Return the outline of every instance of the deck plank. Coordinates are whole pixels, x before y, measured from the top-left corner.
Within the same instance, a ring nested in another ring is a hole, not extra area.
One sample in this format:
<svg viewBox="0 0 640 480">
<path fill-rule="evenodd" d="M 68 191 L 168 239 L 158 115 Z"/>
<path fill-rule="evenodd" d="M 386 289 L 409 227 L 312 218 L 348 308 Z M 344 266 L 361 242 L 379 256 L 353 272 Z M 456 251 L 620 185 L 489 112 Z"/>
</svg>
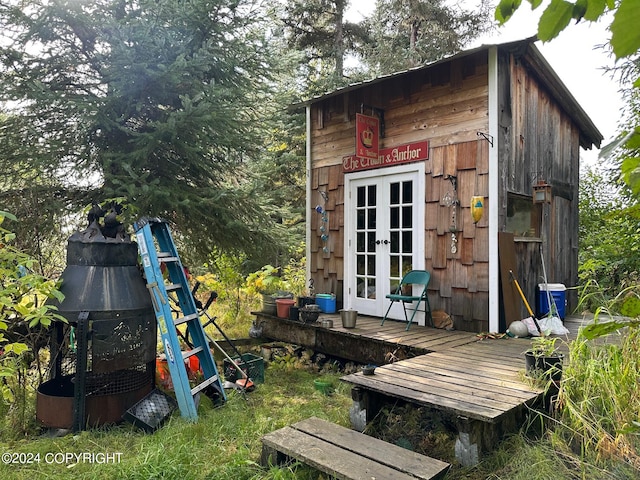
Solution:
<svg viewBox="0 0 640 480">
<path fill-rule="evenodd" d="M 442 352 L 433 352 L 439 355 L 434 355 L 429 358 L 423 358 L 424 356 L 415 357 L 414 361 L 425 363 L 429 365 L 439 366 L 452 372 L 469 373 L 473 373 L 478 377 L 479 381 L 485 378 L 499 378 L 505 380 L 509 380 L 520 381 L 521 375 L 524 371 L 523 366 L 518 367 L 514 365 L 495 364 L 489 362 L 473 361 L 473 359 L 463 359 L 455 357 L 449 357 L 445 355 L 441 355 Z"/>
<path fill-rule="evenodd" d="M 429 407 L 433 407 L 459 415 L 491 423 L 497 421 L 505 412 L 502 410 L 489 407 L 427 392 L 418 391 L 398 385 L 393 376 L 378 375 L 366 376 L 359 374 L 354 374 L 342 377 L 343 381 L 386 395 L 402 399 L 415 404 Z"/>
<path fill-rule="evenodd" d="M 449 383 L 488 392 L 492 394 L 495 393 L 505 396 L 512 397 L 516 399 L 528 401 L 531 397 L 532 391 L 520 389 L 515 382 L 497 382 L 493 384 L 484 381 L 478 383 L 478 378 L 472 374 L 464 374 L 458 371 L 453 376 L 450 371 L 443 370 L 437 371 L 432 368 L 424 369 L 418 369 L 410 366 L 402 365 L 398 365 L 394 369 L 414 375 L 418 377 L 422 377 Z"/>
<path fill-rule="evenodd" d="M 408 373 L 400 369 L 396 369 L 392 371 L 386 370 L 376 374 L 377 375 L 388 378 L 390 383 L 396 383 L 400 386 L 423 393 L 429 393 L 456 401 L 457 400 L 476 406 L 484 406 L 501 411 L 507 411 L 521 403 L 521 399 L 495 393 L 494 391 L 485 390 L 481 390 L 469 385 L 444 381 L 440 379 L 419 375 L 415 373 Z"/>
<path fill-rule="evenodd" d="M 523 381 L 524 371 L 517 372 L 485 366 L 482 370 L 471 368 L 466 364 L 457 363 L 453 364 L 450 359 L 442 358 L 424 358 L 424 356 L 420 356 L 412 359 L 415 363 L 422 363 L 428 366 L 429 371 L 436 373 L 445 374 L 455 378 L 459 377 L 475 379 L 476 383 L 484 383 L 490 385 L 504 385 L 510 388 L 519 389 L 526 391 L 538 391 L 530 386 L 528 382 Z"/>
<path fill-rule="evenodd" d="M 496 358 L 490 355 L 484 356 L 477 354 L 471 355 L 465 352 L 460 352 L 455 348 L 445 352 L 432 352 L 430 360 L 443 359 L 461 365 L 465 365 L 469 367 L 480 366 L 484 369 L 497 369 L 501 371 L 511 372 L 516 374 L 520 371 L 524 369 L 524 362 L 523 358 L 514 358 L 504 357 Z"/>
</svg>

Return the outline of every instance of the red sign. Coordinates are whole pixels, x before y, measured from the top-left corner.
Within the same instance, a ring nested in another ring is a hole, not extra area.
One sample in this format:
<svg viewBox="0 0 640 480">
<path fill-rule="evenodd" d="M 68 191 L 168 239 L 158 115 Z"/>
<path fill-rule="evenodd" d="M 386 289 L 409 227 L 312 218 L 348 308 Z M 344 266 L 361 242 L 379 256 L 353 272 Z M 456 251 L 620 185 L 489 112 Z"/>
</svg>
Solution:
<svg viewBox="0 0 640 480">
<path fill-rule="evenodd" d="M 396 147 L 387 148 L 380 150 L 378 157 L 374 159 L 360 157 L 353 155 L 343 157 L 343 170 L 345 173 L 375 168 L 394 166 L 399 164 L 425 160 L 429 159 L 428 141 L 414 143 L 401 145 Z"/>
<path fill-rule="evenodd" d="M 377 159 L 379 155 L 379 119 L 376 117 L 367 116 L 362 114 L 356 114 L 356 156 L 365 159 Z"/>
</svg>

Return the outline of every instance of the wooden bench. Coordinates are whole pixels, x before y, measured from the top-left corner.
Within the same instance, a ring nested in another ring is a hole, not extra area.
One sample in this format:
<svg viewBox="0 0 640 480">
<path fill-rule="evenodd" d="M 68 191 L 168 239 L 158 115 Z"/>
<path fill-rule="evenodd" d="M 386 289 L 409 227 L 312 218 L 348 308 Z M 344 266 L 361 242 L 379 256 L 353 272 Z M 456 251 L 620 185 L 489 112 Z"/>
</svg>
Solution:
<svg viewBox="0 0 640 480">
<path fill-rule="evenodd" d="M 443 477 L 449 468 L 449 464 L 402 448 L 375 438 L 315 417 L 310 418 L 267 434 L 262 439 L 263 447 L 261 461 L 263 466 L 275 465 L 289 462 L 294 459 L 313 467 L 337 479 L 354 480 L 422 480 L 437 479 Z"/>
</svg>

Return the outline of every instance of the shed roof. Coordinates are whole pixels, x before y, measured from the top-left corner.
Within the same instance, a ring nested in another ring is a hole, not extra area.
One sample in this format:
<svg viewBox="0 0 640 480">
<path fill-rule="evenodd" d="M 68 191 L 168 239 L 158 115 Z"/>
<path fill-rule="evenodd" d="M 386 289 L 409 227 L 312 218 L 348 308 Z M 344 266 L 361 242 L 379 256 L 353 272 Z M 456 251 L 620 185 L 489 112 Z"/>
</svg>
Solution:
<svg viewBox="0 0 640 480">
<path fill-rule="evenodd" d="M 296 106 L 308 106 L 332 97 L 379 83 L 410 73 L 429 69 L 441 64 L 468 56 L 495 47 L 513 54 L 522 59 L 529 71 L 543 84 L 560 107 L 569 115 L 579 128 L 580 134 L 580 144 L 584 149 L 599 148 L 604 137 L 590 118 L 535 45 L 536 36 L 527 39 L 499 44 L 489 44 L 463 51 L 453 55 L 425 65 L 394 73 L 361 82 L 351 84 L 331 92 L 326 93 L 296 104 Z"/>
</svg>

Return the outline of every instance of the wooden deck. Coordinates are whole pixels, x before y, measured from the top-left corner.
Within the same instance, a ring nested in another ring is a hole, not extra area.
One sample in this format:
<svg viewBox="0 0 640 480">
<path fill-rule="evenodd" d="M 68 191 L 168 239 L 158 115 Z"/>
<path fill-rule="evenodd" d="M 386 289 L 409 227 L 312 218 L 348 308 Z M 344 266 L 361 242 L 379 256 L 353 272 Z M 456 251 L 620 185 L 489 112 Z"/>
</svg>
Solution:
<svg viewBox="0 0 640 480">
<path fill-rule="evenodd" d="M 339 314 L 322 314 L 316 324 L 304 324 L 259 313 L 255 313 L 258 323 L 262 326 L 264 338 L 296 344 L 334 356 L 361 363 L 373 363 L 379 365 L 389 362 L 389 358 L 399 359 L 441 350 L 476 342 L 478 339 L 474 333 L 455 331 L 449 331 L 414 325 L 406 332 L 404 322 L 387 320 L 383 326 L 380 325 L 381 319 L 376 317 L 358 316 L 355 328 L 346 329 L 342 326 Z M 319 322 L 324 319 L 333 319 L 334 328 L 323 328 Z"/>
<path fill-rule="evenodd" d="M 342 327 L 339 315 L 323 314 L 320 319 L 331 318 L 334 322 L 333 329 L 322 328 L 320 324 L 306 325 L 272 317 L 261 317 L 266 337 L 299 344 L 333 355 L 364 363 L 374 363 L 378 365 L 374 375 L 366 376 L 360 372 L 345 376 L 341 380 L 352 385 L 353 404 L 350 414 L 353 428 L 362 432 L 385 403 L 398 399 L 434 410 L 446 417 L 457 426 L 459 436 L 456 445 L 456 456 L 463 465 L 472 465 L 478 462 L 482 452 L 490 449 L 506 432 L 514 430 L 522 423 L 529 407 L 541 401 L 546 393 L 542 389 L 533 387 L 524 377 L 524 352 L 530 346 L 531 340 L 514 338 L 488 339 L 469 332 L 448 331 L 414 325 L 406 332 L 404 322 L 388 321 L 381 327 L 380 318 L 359 316 L 355 328 L 346 329 Z M 564 321 L 571 333 L 564 340 L 573 340 L 580 325 L 590 320 L 571 316 Z M 411 355 L 394 355 L 398 352 Z M 393 354 L 392 363 L 388 354 Z"/>
<path fill-rule="evenodd" d="M 525 404 L 532 405 L 544 390 L 533 388 L 521 380 L 524 364 L 523 359 L 500 355 L 496 355 L 493 347 L 482 341 L 475 344 L 440 352 L 436 352 L 378 367 L 373 375 L 354 374 L 343 377 L 342 380 L 354 386 L 419 405 L 435 408 L 441 411 L 490 423 L 496 423 L 516 409 Z"/>
</svg>

